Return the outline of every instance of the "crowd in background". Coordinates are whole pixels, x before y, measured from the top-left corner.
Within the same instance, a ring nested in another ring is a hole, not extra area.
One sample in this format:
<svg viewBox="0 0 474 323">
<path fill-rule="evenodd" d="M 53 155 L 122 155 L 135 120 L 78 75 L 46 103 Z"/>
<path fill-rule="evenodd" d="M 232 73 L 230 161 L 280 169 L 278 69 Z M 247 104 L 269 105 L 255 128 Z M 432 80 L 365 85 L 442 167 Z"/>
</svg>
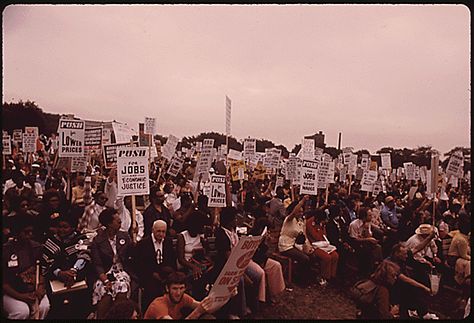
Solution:
<svg viewBox="0 0 474 323">
<path fill-rule="evenodd" d="M 186 158 L 177 176 L 167 174 L 165 160 L 157 158 L 150 166 L 150 195 L 135 198 L 118 196 L 116 168 L 109 169 L 97 162 L 90 161 L 85 172 L 70 172 L 56 167 L 54 153 L 41 150 L 34 154 L 24 154 L 18 149 L 13 156 L 8 156 L 2 171 L 3 199 L 2 219 L 3 243 L 3 316 L 11 319 L 78 318 L 242 318 L 259 311 L 260 304 L 273 302 L 287 287 L 282 262 L 271 251 L 271 235 L 267 233 L 240 281 L 231 300 L 216 312 L 209 313 L 209 292 L 241 234 L 260 235 L 266 226 L 269 232 L 279 232 L 275 252 L 295 262 L 294 282 L 307 288 L 314 282 L 322 286 L 336 284 L 348 275 L 348 264 L 354 260 L 357 272 L 378 287 L 371 306 L 360 306 L 360 317 L 365 318 L 410 318 L 437 319 L 436 315 L 429 312 L 430 297 L 434 295 L 430 277 L 440 273 L 443 280 L 453 276 L 452 285 L 461 291 L 461 300 L 470 302 L 470 224 L 471 214 L 470 185 L 462 178 L 457 188 L 447 184 L 436 198 L 427 198 L 426 185 L 419 181 L 408 181 L 403 177 L 386 183 L 386 190 L 374 195 L 360 190 L 359 180 L 338 179 L 316 196 L 298 194 L 299 188 L 287 181 L 275 188 L 276 173 L 256 179 L 248 167 L 246 180 L 232 181 L 228 171 L 226 178 L 226 208 L 208 208 L 208 198 L 203 191 L 204 182 L 193 183 L 197 157 Z M 59 282 L 72 289 L 56 293 L 51 282 Z M 210 173 L 216 173 L 219 168 L 214 161 Z M 245 234 L 239 231 L 240 226 L 247 226 Z M 41 274 L 35 279 L 38 265 Z M 408 194 L 413 186 L 417 191 Z"/>
</svg>

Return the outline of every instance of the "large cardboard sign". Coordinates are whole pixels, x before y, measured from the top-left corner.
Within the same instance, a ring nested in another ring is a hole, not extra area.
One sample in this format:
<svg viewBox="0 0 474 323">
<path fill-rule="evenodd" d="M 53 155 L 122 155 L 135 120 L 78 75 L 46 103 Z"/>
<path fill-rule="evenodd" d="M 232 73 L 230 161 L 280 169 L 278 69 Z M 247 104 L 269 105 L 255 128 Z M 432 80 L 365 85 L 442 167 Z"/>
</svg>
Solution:
<svg viewBox="0 0 474 323">
<path fill-rule="evenodd" d="M 149 134 L 154 135 L 155 133 L 156 123 L 156 119 L 154 118 L 149 117 L 145 117 L 144 132 L 145 134 Z"/>
<path fill-rule="evenodd" d="M 377 172 L 372 170 L 367 170 L 369 171 L 364 171 L 363 176 L 361 182 L 361 186 L 360 190 L 362 191 L 371 192 L 373 191 L 373 187 L 377 179 Z"/>
<path fill-rule="evenodd" d="M 348 170 L 349 174 L 354 176 L 356 174 L 357 168 L 357 155 L 355 154 L 351 154 L 350 160 L 348 166 Z"/>
<path fill-rule="evenodd" d="M 208 296 L 213 299 L 211 312 L 215 311 L 227 303 L 231 297 L 232 293 L 239 283 L 240 279 L 242 276 L 266 233 L 266 227 L 261 236 L 244 236 L 240 238 L 238 244 L 232 248 L 231 253 L 227 261 L 215 282 Z"/>
<path fill-rule="evenodd" d="M 225 207 L 226 205 L 226 198 L 225 179 L 225 175 L 212 175 L 211 178 L 210 195 L 208 201 L 208 206 L 211 207 Z"/>
<path fill-rule="evenodd" d="M 290 156 L 286 164 L 286 170 L 285 177 L 287 180 L 294 181 L 295 177 L 296 179 L 297 165 L 297 158 L 294 156 Z"/>
<path fill-rule="evenodd" d="M 315 143 L 314 144 L 314 139 L 308 139 L 304 138 L 302 139 L 301 152 L 301 159 L 308 160 L 313 160 L 315 155 L 314 147 Z"/>
<path fill-rule="evenodd" d="M 181 169 L 184 163 L 184 159 L 176 156 L 174 156 L 168 168 L 167 173 L 174 177 L 176 177 Z"/>
<path fill-rule="evenodd" d="M 462 151 L 458 150 L 451 155 L 446 169 L 446 175 L 450 176 L 448 175 L 456 176 L 459 174 L 459 170 L 462 169 L 463 165 L 463 156 Z"/>
<path fill-rule="evenodd" d="M 2 137 L 2 154 L 5 155 L 10 155 L 12 154 L 11 143 L 11 138 L 9 135 L 5 135 L 5 133 Z"/>
<path fill-rule="evenodd" d="M 15 129 L 13 130 L 12 139 L 15 144 L 22 143 L 23 137 L 23 133 L 22 129 Z"/>
<path fill-rule="evenodd" d="M 382 169 L 386 169 L 390 170 L 391 168 L 391 154 L 389 153 L 380 153 L 381 161 L 381 167 Z"/>
<path fill-rule="evenodd" d="M 319 163 L 312 160 L 302 160 L 301 179 L 300 194 L 317 195 L 318 183 L 318 175 Z"/>
<path fill-rule="evenodd" d="M 117 148 L 122 147 L 138 147 L 138 142 L 134 142 L 132 143 L 111 144 L 105 145 L 103 147 L 104 163 L 106 168 L 112 168 L 116 166 L 117 160 Z"/>
<path fill-rule="evenodd" d="M 233 149 L 229 149 L 229 151 L 227 157 L 228 159 L 237 160 L 241 160 L 242 158 L 242 153 L 239 151 Z"/>
<path fill-rule="evenodd" d="M 193 182 L 198 182 L 200 176 L 202 176 L 201 181 L 205 182 L 209 180 L 209 170 L 211 166 L 213 158 L 213 147 L 214 139 L 205 139 L 202 146 L 202 150 L 199 156 L 193 180 Z"/>
<path fill-rule="evenodd" d="M 350 147 L 346 147 L 342 149 L 343 153 L 342 152 L 343 160 L 343 164 L 348 166 L 351 159 L 352 153 L 352 148 Z"/>
<path fill-rule="evenodd" d="M 59 157 L 80 157 L 84 156 L 85 129 L 85 122 L 81 120 L 65 119 L 60 119 L 59 122 L 58 133 L 59 131 Z"/>
<path fill-rule="evenodd" d="M 245 140 L 244 138 L 243 149 L 243 157 L 247 160 L 251 159 L 255 154 L 256 152 L 256 139 L 254 138 L 246 138 Z"/>
<path fill-rule="evenodd" d="M 100 147 L 102 143 L 102 127 L 97 127 L 95 128 L 87 128 L 85 129 L 85 133 L 84 146 L 91 147 Z"/>
<path fill-rule="evenodd" d="M 369 170 L 370 162 L 370 155 L 366 154 L 362 154 L 361 161 L 361 167 L 364 171 Z"/>
<path fill-rule="evenodd" d="M 329 163 L 330 163 L 328 159 L 324 159 L 320 162 L 318 172 L 318 182 L 317 187 L 320 188 L 326 188 L 329 181 Z"/>
<path fill-rule="evenodd" d="M 242 160 L 236 160 L 234 161 L 230 161 L 230 169 L 232 181 L 244 180 L 244 173 L 246 169 L 245 162 Z"/>
<path fill-rule="evenodd" d="M 83 156 L 85 157 L 72 157 L 71 160 L 71 172 L 80 172 L 85 173 L 87 168 L 87 157 Z"/>
<path fill-rule="evenodd" d="M 132 140 L 132 136 L 137 135 L 137 133 L 130 128 L 127 124 L 124 124 L 116 122 L 112 122 L 112 126 L 115 137 L 115 143 L 124 143 L 129 142 Z"/>
<path fill-rule="evenodd" d="M 24 153 L 32 153 L 36 151 L 36 142 L 38 137 L 38 133 L 39 133 L 38 127 L 25 127 L 25 132 L 23 133 L 22 144 L 22 149 Z"/>
<path fill-rule="evenodd" d="M 170 161 L 174 155 L 179 141 L 179 138 L 176 137 L 170 134 L 168 137 L 167 141 L 163 147 L 162 148 L 162 157 L 163 157 Z"/>
<path fill-rule="evenodd" d="M 279 160 L 281 155 L 281 151 L 280 149 L 272 148 L 270 148 L 265 149 L 265 156 L 263 160 L 263 165 L 268 169 L 274 169 L 278 168 L 279 164 Z"/>
<path fill-rule="evenodd" d="M 149 195 L 149 182 L 148 159 L 148 152 L 146 147 L 122 147 L 117 147 L 117 180 L 118 196 L 137 195 Z"/>
</svg>

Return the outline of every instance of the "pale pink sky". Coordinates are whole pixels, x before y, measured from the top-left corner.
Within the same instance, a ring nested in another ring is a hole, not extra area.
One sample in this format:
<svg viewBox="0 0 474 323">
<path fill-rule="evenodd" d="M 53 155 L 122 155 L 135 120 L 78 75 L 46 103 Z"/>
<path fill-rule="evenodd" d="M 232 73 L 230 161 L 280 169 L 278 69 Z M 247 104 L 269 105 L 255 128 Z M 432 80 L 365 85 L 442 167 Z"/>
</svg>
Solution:
<svg viewBox="0 0 474 323">
<path fill-rule="evenodd" d="M 47 113 L 72 113 L 85 119 L 127 122 L 136 128 L 145 116 L 157 118 L 158 133 L 182 137 L 209 131 L 225 132 L 225 94 L 232 98 L 232 135 L 239 140 L 248 136 L 269 139 L 290 149 L 304 137 L 320 130 L 326 133 L 326 145 L 337 146 L 338 131 L 342 131 L 342 147 L 366 148 L 372 153 L 385 145 L 397 148 L 431 145 L 443 153 L 456 146 L 470 147 L 470 13 L 467 7 L 459 5 L 159 5 L 138 6 L 80 5 L 12 5 L 3 10 L 3 101 L 33 100 Z"/>
</svg>

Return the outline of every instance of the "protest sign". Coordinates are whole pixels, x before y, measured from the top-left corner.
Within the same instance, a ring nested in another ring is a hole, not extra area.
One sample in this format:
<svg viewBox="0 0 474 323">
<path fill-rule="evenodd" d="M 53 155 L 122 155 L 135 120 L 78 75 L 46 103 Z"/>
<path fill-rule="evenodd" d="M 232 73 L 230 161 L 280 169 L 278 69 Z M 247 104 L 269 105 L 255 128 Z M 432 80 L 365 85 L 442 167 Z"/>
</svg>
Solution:
<svg viewBox="0 0 474 323">
<path fill-rule="evenodd" d="M 263 165 L 268 169 L 274 169 L 278 168 L 279 164 L 280 154 L 281 156 L 281 150 L 274 148 L 268 148 L 266 149 L 265 150 L 265 155 L 263 161 Z"/>
<path fill-rule="evenodd" d="M 22 148 L 24 153 L 32 153 L 36 151 L 36 143 L 38 136 L 38 127 L 25 127 L 25 132 L 23 133 L 22 144 Z"/>
<path fill-rule="evenodd" d="M 420 169 L 419 173 L 420 177 L 421 180 L 423 184 L 426 184 L 427 178 L 426 174 L 427 168 L 426 166 L 421 166 Z"/>
<path fill-rule="evenodd" d="M 166 158 L 167 160 L 171 161 L 171 160 L 175 153 L 175 151 L 179 141 L 179 138 L 176 137 L 171 134 L 168 137 L 167 141 L 163 147 L 162 148 L 162 157 Z"/>
<path fill-rule="evenodd" d="M 263 180 L 265 179 L 266 169 L 261 162 L 258 162 L 255 168 L 254 168 L 252 177 L 257 180 Z"/>
<path fill-rule="evenodd" d="M 361 168 L 365 171 L 369 170 L 370 164 L 370 155 L 366 154 L 362 154 L 361 161 Z"/>
<path fill-rule="evenodd" d="M 11 138 L 9 135 L 5 135 L 5 133 L 2 137 L 2 154 L 5 155 L 10 155 L 12 154 L 11 143 Z"/>
<path fill-rule="evenodd" d="M 71 157 L 60 157 L 58 156 L 53 164 L 53 169 L 57 169 L 62 170 L 64 169 L 69 172 L 70 170 L 71 172 Z"/>
<path fill-rule="evenodd" d="M 245 140 L 244 138 L 243 149 L 243 157 L 247 160 L 248 160 L 254 156 L 256 152 L 256 139 L 254 138 L 246 138 Z"/>
<path fill-rule="evenodd" d="M 317 161 L 319 161 L 323 159 L 323 154 L 324 150 L 323 149 L 319 147 L 315 147 L 314 150 L 314 155 L 313 159 Z"/>
<path fill-rule="evenodd" d="M 205 182 L 209 180 L 209 170 L 211 166 L 213 157 L 213 139 L 205 139 L 204 141 L 205 145 L 202 150 L 199 156 L 194 175 L 193 182 L 198 182 L 200 176 L 202 176 L 202 182 Z M 212 145 L 211 143 L 212 140 Z"/>
<path fill-rule="evenodd" d="M 111 129 L 105 128 L 103 128 L 102 131 L 102 145 L 110 144 L 112 143 L 111 138 Z"/>
<path fill-rule="evenodd" d="M 406 175 L 406 179 L 409 181 L 411 180 L 415 180 L 415 166 L 413 163 L 409 162 L 407 163 L 403 163 L 404 165 Z"/>
<path fill-rule="evenodd" d="M 296 177 L 297 158 L 293 156 L 290 156 L 286 164 L 286 170 L 285 177 L 287 180 L 294 181 L 294 180 Z"/>
<path fill-rule="evenodd" d="M 335 161 L 330 161 L 329 164 L 328 176 L 327 179 L 328 179 L 327 183 L 331 184 L 335 183 L 335 178 L 334 180 L 335 174 Z"/>
<path fill-rule="evenodd" d="M 391 154 L 389 153 L 380 153 L 381 161 L 381 167 L 382 169 L 386 169 L 390 170 L 391 168 Z"/>
<path fill-rule="evenodd" d="M 351 154 L 348 166 L 348 171 L 349 175 L 353 175 L 354 176 L 356 172 L 357 168 L 357 155 L 355 154 Z"/>
<path fill-rule="evenodd" d="M 176 156 L 174 156 L 170 163 L 169 168 L 168 166 L 167 174 L 169 174 L 174 177 L 176 177 L 181 169 L 184 163 L 184 159 Z"/>
<path fill-rule="evenodd" d="M 106 168 L 112 168 L 116 166 L 117 160 L 117 148 L 120 147 L 138 147 L 138 142 L 135 142 L 131 143 L 111 144 L 103 145 L 104 164 Z"/>
<path fill-rule="evenodd" d="M 144 132 L 145 134 L 149 134 L 153 136 L 155 133 L 156 124 L 156 120 L 155 118 L 145 117 Z"/>
<path fill-rule="evenodd" d="M 202 150 L 202 142 L 196 142 L 196 152 L 201 152 Z"/>
<path fill-rule="evenodd" d="M 459 173 L 459 169 L 462 169 L 463 162 L 463 158 L 462 151 L 460 150 L 455 151 L 450 157 L 446 170 L 446 175 L 451 175 L 455 176 Z"/>
<path fill-rule="evenodd" d="M 370 163 L 369 170 L 373 170 L 376 171 L 378 170 L 378 166 L 376 161 L 371 161 Z"/>
<path fill-rule="evenodd" d="M 231 100 L 226 95 L 226 134 L 228 137 L 231 133 Z"/>
<path fill-rule="evenodd" d="M 236 246 L 231 249 L 231 253 L 223 268 L 209 293 L 209 296 L 212 300 L 212 306 L 209 312 L 215 311 L 227 303 L 231 297 L 232 293 L 237 286 L 248 265 L 252 259 L 266 232 L 266 227 L 261 236 L 241 236 Z"/>
<path fill-rule="evenodd" d="M 239 151 L 233 149 L 229 149 L 229 151 L 227 157 L 228 159 L 237 160 L 241 160 L 242 158 L 242 153 Z"/>
<path fill-rule="evenodd" d="M 355 175 L 355 180 L 360 181 L 362 180 L 363 175 L 364 171 L 361 167 L 357 167 Z"/>
<path fill-rule="evenodd" d="M 95 128 L 86 128 L 85 131 L 84 142 L 84 146 L 89 147 L 100 147 L 102 143 L 102 127 L 97 127 Z"/>
<path fill-rule="evenodd" d="M 204 139 L 202 143 L 202 148 L 213 148 L 214 144 L 214 139 Z"/>
<path fill-rule="evenodd" d="M 225 175 L 212 175 L 211 178 L 210 195 L 208 201 L 208 206 L 211 207 L 225 207 L 226 205 L 226 198 L 225 179 Z"/>
<path fill-rule="evenodd" d="M 80 157 L 84 156 L 85 130 L 85 122 L 81 120 L 65 119 L 60 119 L 59 122 L 58 133 L 59 131 L 59 157 Z"/>
<path fill-rule="evenodd" d="M 230 162 L 230 170 L 232 181 L 237 181 L 242 179 L 243 180 L 245 168 L 245 162 L 242 160 L 235 160 L 231 161 Z"/>
<path fill-rule="evenodd" d="M 367 170 L 369 171 L 364 171 L 363 176 L 361 182 L 361 187 L 360 189 L 361 191 L 372 192 L 374 188 L 373 187 L 377 179 L 377 172 L 373 170 Z"/>
<path fill-rule="evenodd" d="M 137 133 L 130 128 L 127 124 L 123 124 L 118 122 L 113 121 L 115 122 L 112 122 L 112 126 L 115 138 L 115 143 L 122 143 L 129 142 L 132 140 L 132 136 L 137 135 Z"/>
<path fill-rule="evenodd" d="M 342 166 L 342 167 L 339 172 L 339 182 L 345 182 L 346 180 L 347 174 L 347 170 L 348 166 L 346 165 Z"/>
<path fill-rule="evenodd" d="M 12 140 L 15 144 L 22 143 L 23 137 L 23 133 L 22 129 L 14 129 L 13 132 L 12 136 Z"/>
<path fill-rule="evenodd" d="M 435 153 L 434 152 L 431 156 L 431 164 L 430 175 L 429 184 L 431 185 L 427 185 L 427 191 L 432 194 L 436 194 L 438 191 L 438 174 L 439 168 L 438 170 L 439 164 L 439 156 Z"/>
<path fill-rule="evenodd" d="M 378 195 L 382 190 L 382 185 L 380 181 L 378 179 L 373 186 L 373 193 L 371 193 L 375 196 L 379 196 Z"/>
<path fill-rule="evenodd" d="M 85 173 L 87 168 L 87 157 L 83 156 L 84 157 L 71 157 L 71 172 L 80 172 Z"/>
<path fill-rule="evenodd" d="M 319 164 L 318 171 L 318 180 L 317 187 L 320 188 L 326 188 L 329 180 L 329 162 L 326 158 L 326 160 L 322 160 Z"/>
<path fill-rule="evenodd" d="M 317 162 L 308 160 L 302 160 L 301 179 L 300 194 L 317 195 L 318 183 L 318 172 L 319 166 Z"/>
<path fill-rule="evenodd" d="M 148 153 L 146 147 L 127 147 L 121 146 L 117 148 L 117 196 L 140 195 L 149 195 L 149 181 L 148 158 Z"/>
<path fill-rule="evenodd" d="M 350 147 L 346 147 L 341 150 L 343 151 L 342 154 L 343 164 L 348 166 L 351 159 L 352 153 L 352 148 Z"/>
<path fill-rule="evenodd" d="M 309 139 L 303 138 L 302 140 L 301 149 L 301 153 L 300 158 L 307 160 L 313 160 L 315 155 L 314 148 L 314 139 Z"/>
</svg>

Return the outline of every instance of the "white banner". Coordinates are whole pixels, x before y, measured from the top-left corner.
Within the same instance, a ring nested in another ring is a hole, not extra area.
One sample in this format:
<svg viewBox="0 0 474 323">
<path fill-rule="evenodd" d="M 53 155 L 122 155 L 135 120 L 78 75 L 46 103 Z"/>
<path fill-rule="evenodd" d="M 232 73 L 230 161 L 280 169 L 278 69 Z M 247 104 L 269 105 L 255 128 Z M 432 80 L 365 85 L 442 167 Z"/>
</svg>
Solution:
<svg viewBox="0 0 474 323">
<path fill-rule="evenodd" d="M 81 120 L 64 119 L 60 119 L 59 122 L 58 133 L 59 131 L 59 146 L 58 157 L 80 157 L 84 156 L 85 127 L 85 122 Z"/>
<path fill-rule="evenodd" d="M 2 140 L 2 154 L 5 155 L 10 155 L 12 154 L 11 143 L 11 137 L 8 135 L 3 135 Z"/>
<path fill-rule="evenodd" d="M 318 183 L 318 172 L 319 166 L 317 162 L 309 160 L 302 160 L 301 176 L 301 180 L 300 193 L 301 194 L 317 195 Z"/>
<path fill-rule="evenodd" d="M 386 169 L 390 170 L 391 168 L 391 154 L 389 153 L 380 153 L 381 161 L 381 167 L 382 169 Z"/>
<path fill-rule="evenodd" d="M 156 124 L 156 120 L 155 118 L 145 117 L 144 129 L 144 133 L 154 135 L 155 133 Z"/>
<path fill-rule="evenodd" d="M 231 253 L 227 261 L 215 282 L 208 296 L 213 299 L 212 306 L 209 312 L 213 312 L 220 308 L 228 302 L 232 295 L 232 293 L 237 286 L 248 265 L 252 259 L 266 232 L 266 227 L 261 236 L 244 236 L 240 238 L 238 244 L 232 248 Z"/>
<path fill-rule="evenodd" d="M 118 196 L 139 195 L 149 195 L 149 181 L 148 158 L 148 152 L 146 147 L 117 147 L 117 178 Z"/>
<path fill-rule="evenodd" d="M 208 206 L 211 207 L 225 207 L 226 205 L 226 198 L 225 179 L 225 175 L 212 175 L 211 178 L 210 195 L 208 201 Z"/>
</svg>

